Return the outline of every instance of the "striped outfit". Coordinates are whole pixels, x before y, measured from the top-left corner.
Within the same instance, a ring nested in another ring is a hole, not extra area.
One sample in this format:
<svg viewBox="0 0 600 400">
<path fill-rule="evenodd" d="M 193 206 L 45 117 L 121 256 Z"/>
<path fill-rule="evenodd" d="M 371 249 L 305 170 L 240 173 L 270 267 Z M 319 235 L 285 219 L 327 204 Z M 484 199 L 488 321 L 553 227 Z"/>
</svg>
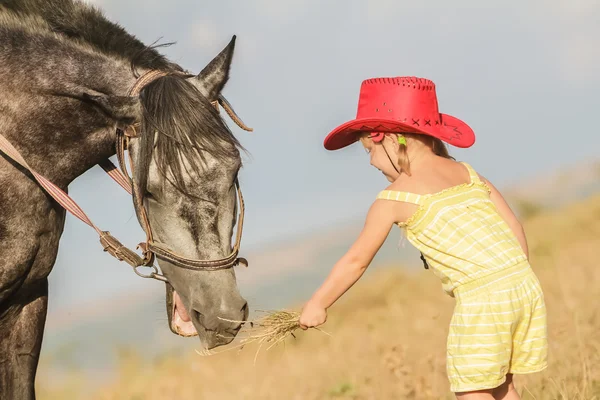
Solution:
<svg viewBox="0 0 600 400">
<path fill-rule="evenodd" d="M 542 289 L 515 235 L 500 215 L 490 198 L 490 189 L 467 163 L 463 163 L 470 173 L 470 183 L 455 186 L 434 194 L 421 195 L 388 190 L 380 192 L 378 199 L 406 202 L 418 205 L 418 209 L 406 222 L 398 225 L 406 229 L 407 239 L 423 254 L 434 273 L 441 279 L 444 290 L 457 300 L 450 326 L 447 347 L 447 371 L 453 393 L 496 388 L 505 382 L 507 373 L 521 374 L 541 371 L 547 367 L 547 338 L 546 313 Z"/>
</svg>

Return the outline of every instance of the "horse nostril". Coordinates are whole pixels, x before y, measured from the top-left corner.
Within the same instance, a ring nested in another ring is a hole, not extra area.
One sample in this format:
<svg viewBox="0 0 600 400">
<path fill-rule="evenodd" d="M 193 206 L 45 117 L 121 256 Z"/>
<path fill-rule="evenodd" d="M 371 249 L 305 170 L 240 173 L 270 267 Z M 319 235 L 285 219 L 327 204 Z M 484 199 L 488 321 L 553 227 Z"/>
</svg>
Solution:
<svg viewBox="0 0 600 400">
<path fill-rule="evenodd" d="M 241 310 L 243 314 L 243 318 L 242 321 L 246 321 L 248 317 L 249 313 L 248 304 L 249 303 L 245 302 Z"/>
<path fill-rule="evenodd" d="M 195 320 L 203 327 L 208 331 L 217 331 L 222 323 L 222 320 L 218 316 L 206 315 L 196 310 L 193 310 L 192 315 Z"/>
<path fill-rule="evenodd" d="M 198 311 L 197 310 L 193 310 L 192 314 L 192 318 L 196 319 L 198 321 L 202 324 L 203 320 L 203 315 Z"/>
</svg>

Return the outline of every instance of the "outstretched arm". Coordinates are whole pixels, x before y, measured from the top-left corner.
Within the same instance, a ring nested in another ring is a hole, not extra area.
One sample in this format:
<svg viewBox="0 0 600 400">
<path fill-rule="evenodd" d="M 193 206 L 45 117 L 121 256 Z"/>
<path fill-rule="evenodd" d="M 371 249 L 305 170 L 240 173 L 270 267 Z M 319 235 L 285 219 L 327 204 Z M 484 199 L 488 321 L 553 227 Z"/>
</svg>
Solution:
<svg viewBox="0 0 600 400">
<path fill-rule="evenodd" d="M 314 327 L 326 322 L 326 310 L 345 293 L 348 289 L 354 285 L 363 274 L 386 239 L 395 221 L 397 203 L 381 200 L 377 200 L 371 207 L 368 213 L 364 227 L 359 237 L 348 251 L 335 265 L 325 281 L 304 307 L 300 322 L 302 328 Z"/>
</svg>

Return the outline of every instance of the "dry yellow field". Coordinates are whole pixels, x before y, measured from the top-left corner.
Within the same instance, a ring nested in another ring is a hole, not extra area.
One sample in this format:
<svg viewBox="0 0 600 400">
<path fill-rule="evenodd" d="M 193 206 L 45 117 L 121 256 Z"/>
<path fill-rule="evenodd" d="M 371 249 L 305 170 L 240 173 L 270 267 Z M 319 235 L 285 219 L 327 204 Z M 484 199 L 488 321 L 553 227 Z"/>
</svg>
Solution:
<svg viewBox="0 0 600 400">
<path fill-rule="evenodd" d="M 42 380 L 38 383 L 40 400 L 71 399 L 85 393 L 83 398 L 96 400 L 231 399 L 291 400 L 297 399 L 451 399 L 445 374 L 445 340 L 454 300 L 443 294 L 439 281 L 429 272 L 422 270 L 410 275 L 396 267 L 370 274 L 329 312 L 329 321 L 324 327 L 333 337 L 327 336 L 317 331 L 299 332 L 296 339 L 269 351 L 261 350 L 255 362 L 256 347 L 245 347 L 242 352 L 232 351 L 208 357 L 191 354 L 175 357 L 166 357 L 149 364 L 133 354 L 121 356 L 119 379 L 95 393 L 85 392 L 86 382 L 75 376 L 62 387 L 51 386 Z M 600 269 L 598 263 L 600 248 L 600 197 L 596 197 L 553 212 L 542 212 L 525 223 L 530 245 L 532 264 L 542 283 L 549 313 L 550 367 L 544 372 L 515 378 L 523 399 L 600 399 Z"/>
</svg>

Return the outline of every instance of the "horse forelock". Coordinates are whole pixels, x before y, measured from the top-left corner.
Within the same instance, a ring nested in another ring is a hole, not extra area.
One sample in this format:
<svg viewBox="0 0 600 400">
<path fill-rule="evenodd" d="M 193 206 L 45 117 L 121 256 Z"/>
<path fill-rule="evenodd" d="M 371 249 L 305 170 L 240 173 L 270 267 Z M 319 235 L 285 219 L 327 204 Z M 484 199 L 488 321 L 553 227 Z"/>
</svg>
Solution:
<svg viewBox="0 0 600 400">
<path fill-rule="evenodd" d="M 186 195 L 193 196 L 184 175 L 191 172 L 201 177 L 203 167 L 207 166 L 208 157 L 213 157 L 219 164 L 228 165 L 239 160 L 241 145 L 226 125 L 211 102 L 188 80 L 190 76 L 180 75 L 166 75 L 147 85 L 139 94 L 142 108 L 140 144 L 138 163 L 138 183 L 142 194 L 146 192 L 151 163 L 153 159 L 161 176 Z"/>
</svg>

